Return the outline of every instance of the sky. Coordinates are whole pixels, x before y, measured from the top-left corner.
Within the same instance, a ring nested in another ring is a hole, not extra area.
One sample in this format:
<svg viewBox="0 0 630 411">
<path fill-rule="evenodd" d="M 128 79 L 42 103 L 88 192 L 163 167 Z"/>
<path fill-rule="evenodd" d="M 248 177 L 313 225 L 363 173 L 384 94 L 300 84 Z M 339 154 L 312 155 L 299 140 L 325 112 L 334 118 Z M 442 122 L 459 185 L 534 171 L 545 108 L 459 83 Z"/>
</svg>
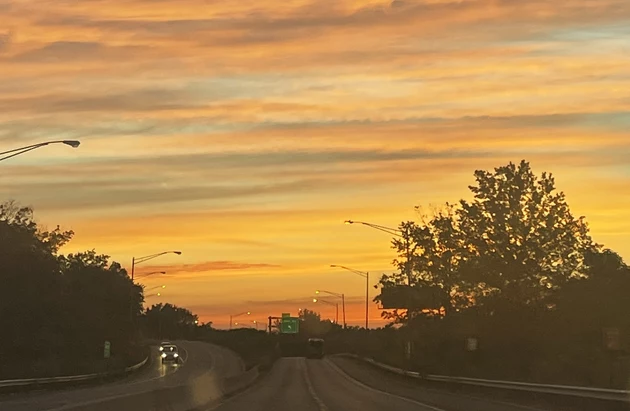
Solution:
<svg viewBox="0 0 630 411">
<path fill-rule="evenodd" d="M 77 234 L 63 252 L 95 249 L 130 268 L 132 258 L 177 249 L 182 255 L 170 254 L 136 266 L 137 279 L 148 287 L 167 285 L 161 297 L 149 297 L 146 303 L 171 302 L 188 308 L 219 327 L 227 326 L 230 314 L 253 313 L 234 320 L 245 323 L 304 308 L 319 310 L 326 319 L 334 317 L 334 307 L 311 302 L 315 288 L 346 294 L 348 324 L 363 325 L 365 280 L 356 274 L 329 267 L 335 263 L 371 273 L 370 286 L 385 272 L 391 272 L 393 255 L 388 235 L 364 226 L 342 224 L 346 218 L 390 226 L 419 217 L 414 206 L 429 207 L 472 197 L 468 189 L 476 169 L 487 170 L 526 158 L 536 173 L 552 172 L 576 216 L 586 215 L 594 239 L 630 260 L 630 2 L 626 0 L 393 0 L 267 0 L 152 0 L 84 1 L 0 0 L 0 151 L 49 140 L 79 139 L 81 147 L 49 146 L 0 163 L 0 200 L 12 199 L 33 207 L 40 225 L 74 230 Z M 373 326 L 383 325 L 378 308 L 370 303 L 370 321 Z M 163 269 L 167 275 L 142 275 Z"/>
</svg>

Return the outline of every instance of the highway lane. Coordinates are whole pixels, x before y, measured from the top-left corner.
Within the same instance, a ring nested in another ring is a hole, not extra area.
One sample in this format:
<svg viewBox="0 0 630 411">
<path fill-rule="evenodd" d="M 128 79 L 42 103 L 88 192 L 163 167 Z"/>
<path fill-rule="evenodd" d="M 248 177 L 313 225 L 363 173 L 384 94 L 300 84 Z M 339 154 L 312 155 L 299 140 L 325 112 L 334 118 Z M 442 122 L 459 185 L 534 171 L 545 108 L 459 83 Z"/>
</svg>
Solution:
<svg viewBox="0 0 630 411">
<path fill-rule="evenodd" d="M 471 395 L 424 387 L 416 380 L 384 371 L 364 362 L 346 357 L 331 356 L 326 359 L 349 377 L 369 387 L 392 394 L 419 401 L 431 406 L 448 411 L 550 411 L 549 404 L 535 403 L 525 405 L 513 403 L 507 395 L 501 399 L 497 393 L 493 397 L 477 395 Z M 560 409 L 554 405 L 553 411 Z M 506 390 L 503 394 L 510 394 Z"/>
<path fill-rule="evenodd" d="M 295 411 L 350 411 L 354 410 L 369 411 L 389 410 L 412 411 L 442 411 L 441 409 L 394 395 L 375 390 L 353 380 L 331 363 L 325 360 L 313 360 L 296 357 L 279 359 L 267 376 L 248 390 L 209 409 L 215 411 Z"/>
<path fill-rule="evenodd" d="M 490 398 L 479 397 L 444 391 L 423 388 L 416 382 L 349 359 L 331 357 L 322 360 L 299 358 L 279 359 L 268 375 L 246 391 L 226 400 L 221 404 L 208 408 L 207 411 L 291 411 L 295 410 L 312 411 L 387 411 L 391 410 L 404 411 L 543 411 L 542 409 Z"/>
<path fill-rule="evenodd" d="M 95 404 L 117 398 L 188 384 L 193 392 L 202 390 L 206 396 L 203 400 L 209 395 L 216 397 L 220 396 L 220 381 L 222 377 L 235 375 L 243 371 L 242 360 L 232 352 L 221 347 L 200 342 L 179 341 L 175 343 L 180 347 L 182 363 L 177 365 L 161 363 L 157 349 L 152 350 L 152 362 L 144 369 L 136 374 L 124 379 L 101 385 L 15 394 L 0 396 L 0 410 L 25 411 L 69 411 L 77 409 L 89 409 Z"/>
</svg>

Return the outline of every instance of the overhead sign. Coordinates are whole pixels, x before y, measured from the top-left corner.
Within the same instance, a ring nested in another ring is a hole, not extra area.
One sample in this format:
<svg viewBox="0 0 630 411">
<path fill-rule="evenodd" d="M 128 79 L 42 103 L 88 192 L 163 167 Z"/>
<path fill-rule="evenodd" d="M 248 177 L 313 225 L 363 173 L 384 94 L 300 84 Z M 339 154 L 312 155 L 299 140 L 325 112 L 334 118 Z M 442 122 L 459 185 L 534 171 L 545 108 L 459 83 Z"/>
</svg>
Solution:
<svg viewBox="0 0 630 411">
<path fill-rule="evenodd" d="M 288 334 L 294 334 L 299 332 L 299 318 L 295 317 L 286 317 L 283 313 L 283 317 L 281 319 L 281 325 L 280 329 L 281 333 Z"/>
<path fill-rule="evenodd" d="M 442 301 L 443 290 L 436 286 L 413 286 L 401 285 L 390 287 L 382 288 L 379 298 L 383 309 L 410 309 L 414 310 L 429 309 L 439 309 L 444 305 Z"/>
<path fill-rule="evenodd" d="M 291 317 L 290 313 L 282 313 L 282 318 Z"/>
<path fill-rule="evenodd" d="M 104 344 L 104 358 L 110 358 L 111 352 L 111 344 L 109 341 L 105 341 Z"/>
</svg>

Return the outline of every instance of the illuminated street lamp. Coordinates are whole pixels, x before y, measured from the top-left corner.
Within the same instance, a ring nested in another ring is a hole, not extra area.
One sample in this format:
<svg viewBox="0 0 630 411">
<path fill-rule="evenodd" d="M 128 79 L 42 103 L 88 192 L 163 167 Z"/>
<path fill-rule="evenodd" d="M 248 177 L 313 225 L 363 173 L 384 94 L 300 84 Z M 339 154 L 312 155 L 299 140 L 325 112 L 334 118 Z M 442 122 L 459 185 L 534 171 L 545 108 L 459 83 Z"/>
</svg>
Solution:
<svg viewBox="0 0 630 411">
<path fill-rule="evenodd" d="M 250 311 L 246 311 L 241 313 L 235 314 L 230 315 L 230 318 L 229 329 L 232 329 L 233 319 L 234 318 L 239 317 L 245 315 L 250 315 L 251 313 Z M 238 322 L 237 322 L 233 324 L 238 326 Z"/>
<path fill-rule="evenodd" d="M 340 268 L 354 273 L 366 279 L 366 285 L 365 308 L 365 328 L 368 329 L 369 304 L 369 272 L 365 272 L 350 268 L 345 266 L 339 265 L 334 265 L 334 264 L 329 266 L 335 268 Z"/>
<path fill-rule="evenodd" d="M 343 293 L 339 293 L 323 290 L 316 290 L 314 294 L 318 295 L 322 293 L 334 296 L 341 299 L 342 303 L 342 313 L 343 327 L 346 328 L 346 324 L 345 303 L 345 296 Z"/>
<path fill-rule="evenodd" d="M 339 304 L 323 299 L 319 298 L 313 298 L 313 302 L 315 303 L 319 302 L 333 306 L 336 308 L 335 317 L 335 323 L 338 324 L 339 308 Z"/>
</svg>

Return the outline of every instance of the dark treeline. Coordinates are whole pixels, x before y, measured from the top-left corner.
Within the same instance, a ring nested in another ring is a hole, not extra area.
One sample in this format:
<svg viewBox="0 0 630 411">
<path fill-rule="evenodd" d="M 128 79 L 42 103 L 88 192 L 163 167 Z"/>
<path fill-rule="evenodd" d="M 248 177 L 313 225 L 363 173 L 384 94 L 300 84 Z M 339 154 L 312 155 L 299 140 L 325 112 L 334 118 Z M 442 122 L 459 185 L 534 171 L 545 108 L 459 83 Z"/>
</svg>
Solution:
<svg viewBox="0 0 630 411">
<path fill-rule="evenodd" d="M 97 372 L 121 368 L 140 361 L 147 353 L 143 345 L 145 335 L 157 336 L 161 326 L 165 336 L 171 338 L 192 337 L 197 327 L 197 318 L 188 311 L 168 304 L 151 307 L 143 314 L 144 293 L 141 285 L 134 284 L 119 263 L 109 261 L 109 256 L 97 254 L 94 250 L 65 255 L 59 253 L 60 248 L 71 240 L 73 232 L 59 229 L 46 230 L 35 223 L 32 209 L 9 202 L 0 205 L 0 353 L 0 378 L 12 378 Z M 104 341 L 111 342 L 111 357 L 107 362 L 104 358 Z M 156 312 L 162 313 L 162 321 L 156 321 Z"/>
</svg>

